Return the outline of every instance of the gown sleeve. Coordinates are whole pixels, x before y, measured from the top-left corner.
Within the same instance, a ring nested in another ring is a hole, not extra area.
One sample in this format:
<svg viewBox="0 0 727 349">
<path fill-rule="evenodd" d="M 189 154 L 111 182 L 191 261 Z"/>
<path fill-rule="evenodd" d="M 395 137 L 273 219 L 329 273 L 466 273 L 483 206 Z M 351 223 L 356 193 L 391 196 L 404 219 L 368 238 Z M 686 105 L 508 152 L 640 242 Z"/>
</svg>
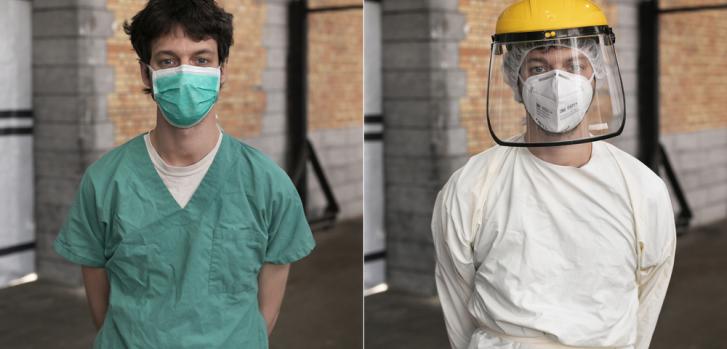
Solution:
<svg viewBox="0 0 727 349">
<path fill-rule="evenodd" d="M 674 215 L 668 192 L 662 181 L 658 196 L 647 205 L 648 210 L 642 211 L 648 214 L 647 223 L 648 231 L 643 232 L 639 244 L 642 249 L 642 263 L 639 273 L 639 301 L 636 349 L 648 349 L 667 290 L 671 276 L 674 262 L 676 243 L 676 231 L 674 221 Z"/>
<path fill-rule="evenodd" d="M 454 184 L 460 172 L 458 171 L 452 177 L 449 182 L 438 194 L 434 208 L 431 226 L 436 256 L 435 277 L 438 294 L 442 308 L 447 331 L 452 348 L 466 348 L 476 327 L 476 323 L 468 309 L 468 303 L 473 293 L 475 269 L 473 259 L 473 253 L 471 241 L 468 235 L 471 217 L 467 212 L 470 208 L 458 200 Z"/>
<path fill-rule="evenodd" d="M 82 179 L 74 201 L 70 209 L 66 220 L 53 244 L 54 251 L 69 261 L 78 264 L 93 267 L 103 267 L 106 262 L 104 251 L 105 243 L 103 225 L 99 217 L 94 186 L 87 171 Z"/>
</svg>

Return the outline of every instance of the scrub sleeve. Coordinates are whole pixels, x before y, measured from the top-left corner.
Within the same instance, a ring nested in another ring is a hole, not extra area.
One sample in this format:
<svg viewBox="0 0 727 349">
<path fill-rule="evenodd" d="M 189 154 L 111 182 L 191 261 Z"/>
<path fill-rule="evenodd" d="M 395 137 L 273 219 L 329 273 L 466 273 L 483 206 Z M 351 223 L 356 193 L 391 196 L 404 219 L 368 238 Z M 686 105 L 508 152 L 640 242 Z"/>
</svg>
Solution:
<svg viewBox="0 0 727 349">
<path fill-rule="evenodd" d="M 281 194 L 280 200 L 274 201 L 271 220 L 268 233 L 268 244 L 264 260 L 265 263 L 278 264 L 288 264 L 296 261 L 308 255 L 315 245 L 300 198 L 292 183 L 288 180 L 290 189 Z"/>
<path fill-rule="evenodd" d="M 80 186 L 65 222 L 61 229 L 58 237 L 53 243 L 54 251 L 71 262 L 90 267 L 103 267 L 107 260 L 104 254 L 105 239 L 102 228 L 103 224 L 99 221 L 94 187 L 86 172 L 81 181 Z"/>
</svg>

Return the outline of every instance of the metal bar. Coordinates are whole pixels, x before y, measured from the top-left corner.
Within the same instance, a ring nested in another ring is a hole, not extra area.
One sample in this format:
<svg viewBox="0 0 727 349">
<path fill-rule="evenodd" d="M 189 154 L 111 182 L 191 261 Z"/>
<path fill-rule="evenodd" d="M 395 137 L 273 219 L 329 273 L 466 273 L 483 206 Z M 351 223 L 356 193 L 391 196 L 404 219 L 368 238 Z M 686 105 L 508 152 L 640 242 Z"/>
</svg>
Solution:
<svg viewBox="0 0 727 349">
<path fill-rule="evenodd" d="M 287 79 L 287 107 L 288 129 L 287 161 L 288 172 L 301 198 L 304 208 L 307 207 L 307 156 L 306 152 L 307 126 L 307 46 L 308 42 L 307 27 L 307 0 L 291 1 L 288 6 L 288 42 Z"/>
<path fill-rule="evenodd" d="M 0 118 L 32 118 L 33 116 L 33 111 L 31 110 L 0 110 Z"/>
<path fill-rule="evenodd" d="M 373 132 L 371 133 L 364 133 L 364 141 L 382 141 L 383 139 L 383 133 L 381 132 Z"/>
<path fill-rule="evenodd" d="M 370 124 L 383 123 L 383 115 L 379 114 L 370 114 L 364 116 L 364 123 L 366 124 Z"/>
<path fill-rule="evenodd" d="M 686 13 L 687 12 L 697 12 L 715 10 L 723 10 L 727 9 L 727 4 L 716 4 L 714 5 L 707 5 L 691 7 L 676 7 L 670 8 L 658 9 L 658 13 L 661 14 Z"/>
<path fill-rule="evenodd" d="M 0 248 L 0 256 L 4 256 L 20 252 L 22 252 L 35 249 L 36 245 L 35 241 L 31 242 L 30 242 L 11 246 L 2 248 Z"/>
<path fill-rule="evenodd" d="M 326 176 L 319 162 L 318 158 L 311 142 L 307 139 L 307 153 L 314 172 L 328 204 L 325 210 L 326 214 L 333 215 L 333 219 L 335 220 L 335 216 L 339 213 L 340 209 L 334 194 Z"/>
<path fill-rule="evenodd" d="M 365 255 L 364 258 L 364 263 L 374 261 L 380 260 L 384 260 L 385 259 L 387 254 L 386 250 L 382 250 L 382 251 L 373 252 Z"/>
<path fill-rule="evenodd" d="M 14 127 L 12 128 L 0 128 L 0 136 L 13 135 L 32 135 L 33 133 L 33 127 Z"/>
<path fill-rule="evenodd" d="M 680 211 L 676 219 L 677 230 L 682 233 L 687 229 L 693 216 L 690 206 L 674 171 L 671 165 L 664 146 L 660 143 L 659 145 L 660 159 L 666 173 L 666 175 L 671 185 L 680 207 Z"/>
<path fill-rule="evenodd" d="M 639 56 L 638 60 L 639 114 L 639 159 L 656 173 L 658 169 L 659 119 L 659 35 L 658 0 L 642 1 L 639 6 Z"/>
<path fill-rule="evenodd" d="M 308 138 L 308 112 L 307 108 L 308 96 L 308 14 L 312 12 L 321 12 L 325 9 L 333 11 L 352 9 L 346 6 L 313 9 L 309 9 L 307 0 L 291 1 L 288 6 L 288 51 L 287 74 L 288 158 L 288 172 L 294 183 L 305 208 L 308 206 L 307 173 L 307 165 L 309 160 L 328 203 L 322 217 L 309 218 L 309 222 L 312 226 L 322 224 L 328 226 L 334 223 L 340 208 L 315 152 L 313 145 Z M 363 9 L 362 5 L 357 7 Z"/>
<path fill-rule="evenodd" d="M 361 5 L 343 5 L 339 6 L 333 6 L 321 7 L 309 8 L 307 12 L 309 13 L 332 12 L 344 11 L 357 10 L 363 10 L 363 6 Z"/>
<path fill-rule="evenodd" d="M 688 228 L 692 217 L 692 213 L 685 195 L 669 160 L 666 150 L 660 142 L 660 109 L 659 90 L 660 86 L 659 47 L 659 36 L 660 32 L 659 19 L 660 14 L 680 12 L 687 12 L 686 8 L 678 8 L 659 10 L 659 0 L 642 1 L 639 6 L 639 59 L 638 63 L 639 113 L 639 159 L 653 171 L 659 173 L 660 166 L 664 167 L 667 179 L 675 194 L 680 205 L 680 211 L 676 218 L 676 227 L 681 233 Z M 698 10 L 695 6 L 687 11 L 694 11 Z M 702 9 L 708 9 L 708 5 Z"/>
</svg>

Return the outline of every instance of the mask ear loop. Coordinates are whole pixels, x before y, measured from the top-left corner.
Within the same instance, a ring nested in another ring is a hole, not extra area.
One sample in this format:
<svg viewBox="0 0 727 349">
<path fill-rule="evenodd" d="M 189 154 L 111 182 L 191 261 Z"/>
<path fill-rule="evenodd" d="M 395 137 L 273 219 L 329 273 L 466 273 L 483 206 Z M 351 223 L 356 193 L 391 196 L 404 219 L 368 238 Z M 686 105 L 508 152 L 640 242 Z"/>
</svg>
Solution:
<svg viewBox="0 0 727 349">
<path fill-rule="evenodd" d="M 149 84 L 150 95 L 152 99 L 156 102 L 155 96 L 154 79 L 154 71 L 150 64 L 148 64 L 145 62 L 141 60 L 138 61 L 146 67 L 145 73 L 146 73 Z"/>
<path fill-rule="evenodd" d="M 151 65 L 139 60 L 140 63 L 144 65 L 147 69 L 146 68 L 147 77 L 150 83 L 151 96 L 154 101 L 155 101 L 154 94 L 154 74 L 155 70 L 151 67 Z"/>
</svg>

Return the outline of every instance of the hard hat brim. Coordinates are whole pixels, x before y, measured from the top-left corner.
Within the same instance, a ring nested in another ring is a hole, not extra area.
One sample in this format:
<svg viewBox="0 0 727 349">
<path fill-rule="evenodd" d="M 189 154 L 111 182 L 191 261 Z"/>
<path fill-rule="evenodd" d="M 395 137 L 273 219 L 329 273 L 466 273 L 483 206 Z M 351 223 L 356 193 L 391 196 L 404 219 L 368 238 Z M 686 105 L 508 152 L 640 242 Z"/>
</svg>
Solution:
<svg viewBox="0 0 727 349">
<path fill-rule="evenodd" d="M 496 34 L 492 36 L 493 43 L 512 43 L 528 41 L 545 40 L 553 40 L 569 38 L 576 38 L 586 36 L 595 36 L 601 34 L 607 35 L 612 40 L 604 44 L 611 45 L 615 43 L 615 35 L 611 27 L 604 25 L 602 26 L 593 26 L 554 30 L 537 31 L 529 32 Z"/>
</svg>

